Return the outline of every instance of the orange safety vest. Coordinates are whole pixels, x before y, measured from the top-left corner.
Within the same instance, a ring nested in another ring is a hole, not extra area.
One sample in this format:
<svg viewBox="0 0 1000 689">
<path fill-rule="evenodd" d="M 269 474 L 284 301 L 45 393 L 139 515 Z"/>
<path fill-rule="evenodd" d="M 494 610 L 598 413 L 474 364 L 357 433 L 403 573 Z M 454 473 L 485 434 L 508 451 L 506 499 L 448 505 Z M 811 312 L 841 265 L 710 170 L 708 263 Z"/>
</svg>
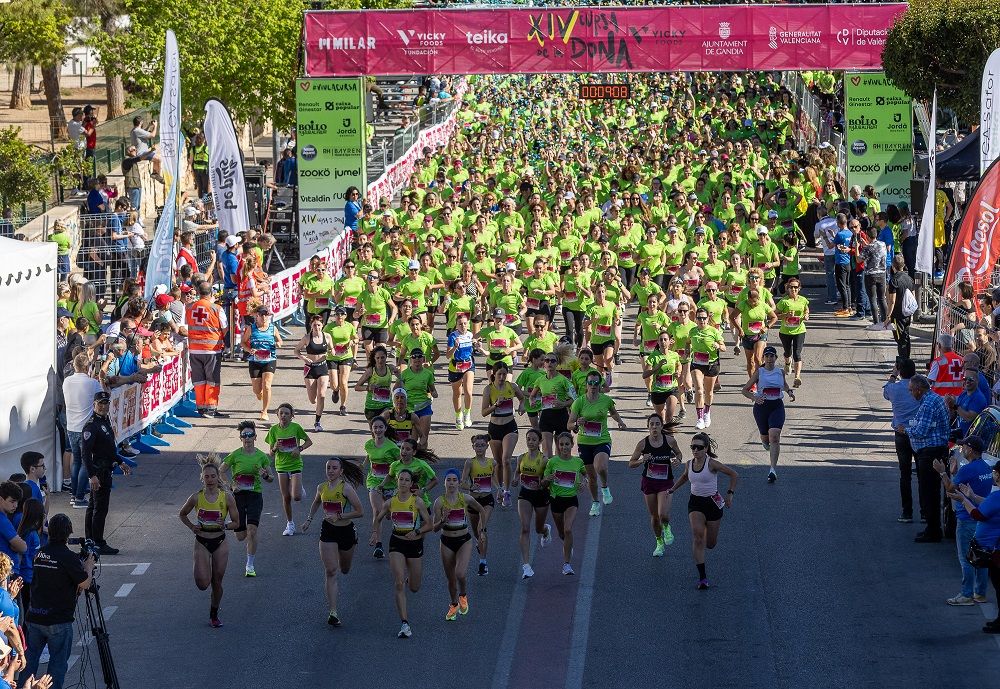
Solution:
<svg viewBox="0 0 1000 689">
<path fill-rule="evenodd" d="M 931 381 L 932 385 L 931 390 L 940 395 L 952 395 L 957 396 L 963 392 L 963 358 L 957 354 L 949 351 L 940 355 L 934 362 L 937 366 L 937 374 L 935 379 Z"/>
<path fill-rule="evenodd" d="M 237 304 L 237 311 L 241 316 L 245 316 L 247 312 L 248 303 L 255 295 L 256 280 L 254 276 L 250 275 L 245 278 L 238 283 Z"/>
<path fill-rule="evenodd" d="M 221 307 L 213 303 L 208 299 L 200 299 L 187 309 L 185 319 L 187 325 L 189 348 L 192 353 L 204 353 L 219 352 L 223 350 L 225 332 L 222 326 L 221 313 Z"/>
</svg>

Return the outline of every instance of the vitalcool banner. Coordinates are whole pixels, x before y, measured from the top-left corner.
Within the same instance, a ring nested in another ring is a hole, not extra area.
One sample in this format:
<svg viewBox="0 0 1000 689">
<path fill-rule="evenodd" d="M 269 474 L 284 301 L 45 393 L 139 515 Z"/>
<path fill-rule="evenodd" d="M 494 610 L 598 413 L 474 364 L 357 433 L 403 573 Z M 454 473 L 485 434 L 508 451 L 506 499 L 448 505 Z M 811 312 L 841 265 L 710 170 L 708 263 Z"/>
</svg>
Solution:
<svg viewBox="0 0 1000 689">
<path fill-rule="evenodd" d="M 313 77 L 322 76 L 457 74 L 714 70 L 878 69 L 887 30 L 908 5 L 896 4 L 662 7 L 527 9 L 356 11 L 323 11 L 305 13 L 306 74 Z"/>
<path fill-rule="evenodd" d="M 237 140 L 235 128 L 228 110 L 224 104 L 214 98 L 205 103 L 205 115 L 204 129 L 210 154 L 210 177 L 219 229 L 233 234 L 249 229 L 249 217 L 243 169 L 243 156 Z"/>
<path fill-rule="evenodd" d="M 945 280 L 945 296 L 957 300 L 957 282 L 970 282 L 977 293 L 992 286 L 992 278 L 1000 253 L 1000 232 L 997 227 L 1000 220 L 1000 168 L 995 160 L 988 169 L 974 192 L 961 221 L 960 227 L 955 237 Z"/>
<path fill-rule="evenodd" d="M 913 160 L 912 137 L 912 100 L 888 80 L 883 72 L 870 73 L 845 73 L 845 87 L 846 95 L 848 184 L 861 186 L 872 185 L 879 194 L 882 205 L 904 201 L 909 202 Z"/>
</svg>

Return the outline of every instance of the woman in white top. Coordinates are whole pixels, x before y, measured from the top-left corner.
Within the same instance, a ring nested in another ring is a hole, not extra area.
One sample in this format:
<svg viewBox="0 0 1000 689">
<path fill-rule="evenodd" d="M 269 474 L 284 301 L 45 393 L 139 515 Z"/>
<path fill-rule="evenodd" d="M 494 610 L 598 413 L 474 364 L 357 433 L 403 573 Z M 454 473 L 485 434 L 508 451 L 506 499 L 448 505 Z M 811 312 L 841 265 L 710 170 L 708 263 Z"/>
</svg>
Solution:
<svg viewBox="0 0 1000 689">
<path fill-rule="evenodd" d="M 752 375 L 741 391 L 743 395 L 754 402 L 753 412 L 763 447 L 770 452 L 770 468 L 768 476 L 768 483 L 773 483 L 777 480 L 776 467 L 780 450 L 780 437 L 785 418 L 785 412 L 783 400 L 783 392 L 787 392 L 791 401 L 795 401 L 794 392 L 787 382 L 783 368 L 776 367 L 777 353 L 775 346 L 767 345 L 763 351 L 763 364 Z"/>
<path fill-rule="evenodd" d="M 692 551 L 699 577 L 697 588 L 702 591 L 709 588 L 705 563 L 705 550 L 716 547 L 724 507 L 731 508 L 739 476 L 734 470 L 718 461 L 716 453 L 716 444 L 707 433 L 699 432 L 693 436 L 690 447 L 693 455 L 681 476 L 667 492 L 670 496 L 687 481 L 691 484 L 688 511 L 692 534 Z M 729 485 L 724 498 L 718 490 L 718 473 L 729 476 Z"/>
</svg>

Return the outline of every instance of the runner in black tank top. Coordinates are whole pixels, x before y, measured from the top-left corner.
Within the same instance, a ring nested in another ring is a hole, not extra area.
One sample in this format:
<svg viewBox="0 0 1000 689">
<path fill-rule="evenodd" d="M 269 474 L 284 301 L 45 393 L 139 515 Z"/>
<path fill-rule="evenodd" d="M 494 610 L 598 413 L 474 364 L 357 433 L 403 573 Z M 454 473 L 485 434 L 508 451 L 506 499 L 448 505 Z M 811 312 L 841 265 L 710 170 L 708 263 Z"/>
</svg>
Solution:
<svg viewBox="0 0 1000 689">
<path fill-rule="evenodd" d="M 323 331 L 323 317 L 319 314 L 314 314 L 310 319 L 308 331 L 298 343 L 295 352 L 304 364 L 303 374 L 305 381 L 308 399 L 315 406 L 315 422 L 313 430 L 317 432 L 322 432 L 321 418 L 324 411 L 325 395 L 329 381 L 329 372 L 326 356 L 330 349 L 329 335 Z"/>
<path fill-rule="evenodd" d="M 650 523 L 656 542 L 652 556 L 659 557 L 664 556 L 664 547 L 673 543 L 674 537 L 669 522 L 671 495 L 667 492 L 674 486 L 673 462 L 681 462 L 681 453 L 672 435 L 665 433 L 662 420 L 658 414 L 651 414 L 647 420 L 648 436 L 638 442 L 629 461 L 629 468 L 642 467 L 641 489 L 650 519 Z"/>
</svg>

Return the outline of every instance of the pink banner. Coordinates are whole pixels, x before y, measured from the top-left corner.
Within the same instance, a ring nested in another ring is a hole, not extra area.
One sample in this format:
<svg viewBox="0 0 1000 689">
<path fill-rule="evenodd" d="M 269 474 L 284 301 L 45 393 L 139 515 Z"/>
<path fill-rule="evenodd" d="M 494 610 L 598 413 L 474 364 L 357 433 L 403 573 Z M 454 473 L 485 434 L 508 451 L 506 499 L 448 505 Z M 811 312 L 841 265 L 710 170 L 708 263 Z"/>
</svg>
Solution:
<svg viewBox="0 0 1000 689">
<path fill-rule="evenodd" d="M 879 69 L 886 33 L 906 3 L 841 5 L 736 5 L 545 9 L 541 8 L 454 10 L 326 11 L 305 13 L 306 72 L 310 77 L 376 75 L 622 72 L 736 70 Z"/>
<path fill-rule="evenodd" d="M 163 364 L 160 372 L 150 374 L 146 382 L 141 384 L 137 383 L 112 388 L 109 413 L 116 438 L 122 440 L 140 432 L 161 417 L 180 401 L 186 391 L 191 388 L 190 376 L 186 361 L 186 354 L 182 353 L 173 357 Z"/>
</svg>

